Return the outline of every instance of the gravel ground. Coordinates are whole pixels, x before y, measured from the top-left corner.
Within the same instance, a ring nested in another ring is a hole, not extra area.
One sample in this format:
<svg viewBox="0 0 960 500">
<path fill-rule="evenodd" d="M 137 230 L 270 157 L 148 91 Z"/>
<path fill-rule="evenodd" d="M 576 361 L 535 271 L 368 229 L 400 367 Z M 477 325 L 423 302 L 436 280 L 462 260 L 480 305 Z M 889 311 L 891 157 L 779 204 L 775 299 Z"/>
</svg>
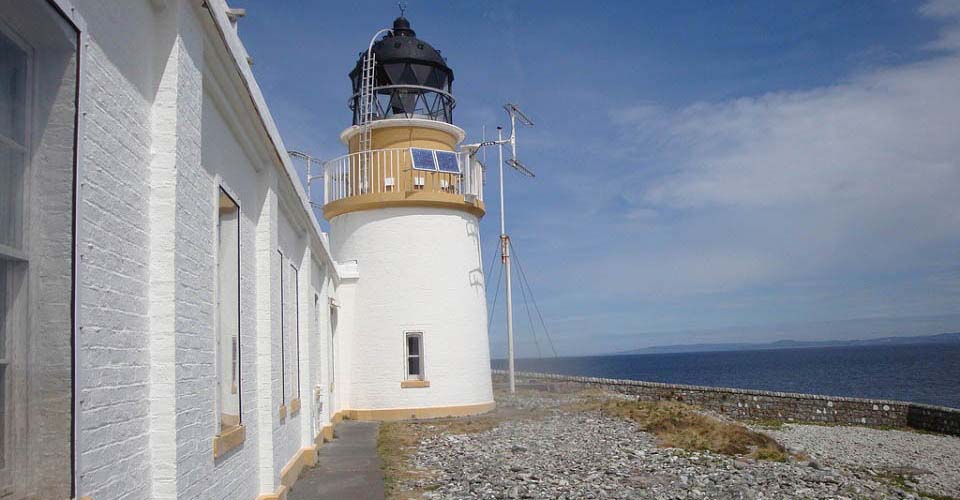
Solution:
<svg viewBox="0 0 960 500">
<path fill-rule="evenodd" d="M 603 416 L 594 411 L 574 412 L 562 408 L 576 396 L 527 395 L 497 399 L 504 420 L 491 430 L 471 434 L 425 433 L 410 460 L 412 466 L 424 473 L 403 486 L 421 492 L 422 498 L 469 499 L 532 498 L 540 499 L 713 498 L 730 499 L 807 498 L 922 498 L 921 493 L 959 496 L 960 438 L 851 427 L 828 427 L 792 425 L 765 431 L 790 448 L 810 456 L 781 462 L 759 461 L 710 453 L 658 447 L 653 437 L 629 421 Z"/>
<path fill-rule="evenodd" d="M 786 425 L 780 430 L 765 430 L 766 433 L 791 450 L 805 453 L 816 461 L 833 464 L 847 469 L 862 470 L 879 474 L 897 474 L 912 477 L 915 489 L 946 496 L 960 496 L 960 438 L 947 436 L 895 430 L 883 430 L 855 427 L 835 427 L 804 425 Z"/>
</svg>

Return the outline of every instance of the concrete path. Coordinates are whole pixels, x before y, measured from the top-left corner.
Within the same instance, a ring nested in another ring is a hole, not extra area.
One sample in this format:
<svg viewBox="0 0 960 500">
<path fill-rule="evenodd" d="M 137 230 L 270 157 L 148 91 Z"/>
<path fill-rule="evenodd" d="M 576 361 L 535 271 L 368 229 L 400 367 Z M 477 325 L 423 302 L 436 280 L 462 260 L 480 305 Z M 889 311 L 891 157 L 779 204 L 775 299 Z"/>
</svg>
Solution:
<svg viewBox="0 0 960 500">
<path fill-rule="evenodd" d="M 385 495 L 383 478 L 377 448 L 377 441 L 379 422 L 368 422 L 342 421 L 335 428 L 335 439 L 320 446 L 317 466 L 304 471 L 288 495 L 288 500 L 383 500 Z"/>
</svg>

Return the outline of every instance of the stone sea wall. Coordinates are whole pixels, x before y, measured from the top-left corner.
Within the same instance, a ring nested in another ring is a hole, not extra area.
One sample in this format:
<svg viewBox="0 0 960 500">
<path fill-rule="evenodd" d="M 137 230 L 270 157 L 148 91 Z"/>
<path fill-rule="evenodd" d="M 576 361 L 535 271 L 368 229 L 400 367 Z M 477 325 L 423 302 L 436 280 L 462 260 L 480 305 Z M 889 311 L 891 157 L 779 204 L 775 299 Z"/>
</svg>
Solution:
<svg viewBox="0 0 960 500">
<path fill-rule="evenodd" d="M 636 397 L 645 401 L 678 401 L 698 406 L 739 419 L 770 420 L 793 422 L 864 425 L 915 429 L 960 436 L 960 409 L 905 402 L 793 393 L 648 382 L 642 381 L 521 372 L 517 374 L 517 384 L 538 386 L 542 389 L 561 392 L 593 388 L 601 388 Z M 504 383 L 508 380 L 505 371 L 493 370 L 493 382 Z"/>
</svg>

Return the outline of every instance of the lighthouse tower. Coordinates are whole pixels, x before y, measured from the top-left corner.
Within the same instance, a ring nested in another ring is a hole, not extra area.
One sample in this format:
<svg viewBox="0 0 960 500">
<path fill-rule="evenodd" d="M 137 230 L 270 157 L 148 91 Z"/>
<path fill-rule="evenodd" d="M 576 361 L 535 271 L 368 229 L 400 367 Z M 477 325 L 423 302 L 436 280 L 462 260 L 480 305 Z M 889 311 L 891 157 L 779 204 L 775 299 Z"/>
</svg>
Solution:
<svg viewBox="0 0 960 500">
<path fill-rule="evenodd" d="M 402 15 L 364 50 L 350 76 L 353 94 L 349 102 L 354 122 L 340 136 L 349 153 L 325 164 L 324 216 L 330 223 L 330 248 L 336 261 L 356 267 L 356 279 L 343 282 L 338 290 L 341 305 L 337 321 L 350 323 L 349 330 L 337 340 L 340 359 L 338 405 L 355 419 L 427 418 L 481 413 L 493 408 L 483 268 L 480 250 L 479 220 L 484 214 L 481 167 L 466 150 L 459 149 L 465 132 L 453 123 L 454 98 L 451 92 L 454 75 L 439 51 L 418 36 Z"/>
</svg>

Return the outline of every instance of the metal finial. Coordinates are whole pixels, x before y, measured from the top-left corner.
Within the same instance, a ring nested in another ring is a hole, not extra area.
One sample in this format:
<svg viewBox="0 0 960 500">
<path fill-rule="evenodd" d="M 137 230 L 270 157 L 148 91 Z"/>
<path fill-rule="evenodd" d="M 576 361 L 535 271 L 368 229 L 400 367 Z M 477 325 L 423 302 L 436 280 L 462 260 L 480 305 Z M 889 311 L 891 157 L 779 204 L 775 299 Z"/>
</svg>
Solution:
<svg viewBox="0 0 960 500">
<path fill-rule="evenodd" d="M 403 2 L 398 2 L 398 7 L 400 10 L 400 16 L 404 18 L 405 12 L 407 9 L 407 4 Z"/>
</svg>

